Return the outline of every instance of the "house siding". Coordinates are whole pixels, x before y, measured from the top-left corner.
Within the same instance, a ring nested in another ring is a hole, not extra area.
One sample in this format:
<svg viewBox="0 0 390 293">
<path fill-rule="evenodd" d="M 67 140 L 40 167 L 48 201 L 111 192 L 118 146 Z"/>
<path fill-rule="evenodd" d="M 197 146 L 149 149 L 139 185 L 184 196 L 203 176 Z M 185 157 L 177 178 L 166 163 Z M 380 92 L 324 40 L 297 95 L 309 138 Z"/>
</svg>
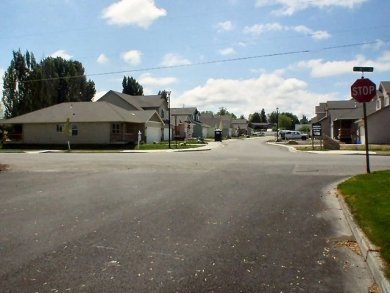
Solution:
<svg viewBox="0 0 390 293">
<path fill-rule="evenodd" d="M 370 144 L 390 144 L 390 132 L 387 127 L 390 121 L 390 106 L 389 106 L 369 116 L 367 120 L 368 128 L 368 140 Z"/>
<path fill-rule="evenodd" d="M 67 138 L 65 134 L 57 131 L 57 125 L 65 123 L 58 123 L 54 124 L 23 124 L 23 142 L 27 144 L 67 144 Z M 78 130 L 78 135 L 72 136 L 71 135 L 70 142 L 76 144 L 110 144 L 110 123 L 76 123 L 73 125 L 76 125 Z"/>
</svg>

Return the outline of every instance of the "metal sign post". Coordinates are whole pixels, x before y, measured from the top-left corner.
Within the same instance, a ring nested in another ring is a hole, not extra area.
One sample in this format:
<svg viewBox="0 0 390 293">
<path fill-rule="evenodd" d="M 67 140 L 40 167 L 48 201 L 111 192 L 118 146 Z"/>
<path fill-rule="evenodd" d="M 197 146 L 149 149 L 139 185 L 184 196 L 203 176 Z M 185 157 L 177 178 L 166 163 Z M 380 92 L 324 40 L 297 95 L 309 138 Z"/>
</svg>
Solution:
<svg viewBox="0 0 390 293">
<path fill-rule="evenodd" d="M 362 77 L 354 82 L 351 87 L 351 96 L 357 101 L 364 104 L 363 105 L 364 126 L 365 140 L 366 164 L 366 168 L 368 175 L 370 172 L 369 150 L 368 141 L 368 137 L 367 116 L 366 103 L 371 101 L 376 95 L 376 85 L 370 80 L 364 77 L 364 72 L 373 72 L 373 67 L 353 67 L 353 71 L 357 71 L 362 73 Z"/>
</svg>

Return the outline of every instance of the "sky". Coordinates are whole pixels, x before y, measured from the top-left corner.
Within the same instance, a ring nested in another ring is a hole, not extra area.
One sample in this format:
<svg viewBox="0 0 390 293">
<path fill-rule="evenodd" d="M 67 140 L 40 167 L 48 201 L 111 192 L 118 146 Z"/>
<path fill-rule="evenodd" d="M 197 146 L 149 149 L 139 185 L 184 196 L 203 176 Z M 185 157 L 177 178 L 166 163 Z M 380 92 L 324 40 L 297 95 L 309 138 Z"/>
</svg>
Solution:
<svg viewBox="0 0 390 293">
<path fill-rule="evenodd" d="M 273 111 L 290 112 L 301 118 L 303 114 L 310 118 L 315 115 L 315 105 L 330 100 L 350 100 L 350 86 L 362 74 L 351 69 L 355 66 L 374 66 L 374 72 L 364 74 L 379 86 L 380 81 L 390 80 L 390 26 L 388 15 L 390 8 L 390 0 L 170 0 L 1 0 L 0 5 L 0 76 L 10 66 L 13 50 L 32 51 L 38 61 L 50 56 L 59 56 L 66 59 L 81 61 L 89 78 L 95 82 L 97 99 L 109 90 L 122 91 L 122 76 L 132 76 L 144 87 L 144 94 L 157 94 L 159 90 L 171 90 L 171 107 L 195 106 L 201 111 L 217 111 L 222 107 L 239 116 L 259 112 L 264 108 L 267 114 Z"/>
</svg>

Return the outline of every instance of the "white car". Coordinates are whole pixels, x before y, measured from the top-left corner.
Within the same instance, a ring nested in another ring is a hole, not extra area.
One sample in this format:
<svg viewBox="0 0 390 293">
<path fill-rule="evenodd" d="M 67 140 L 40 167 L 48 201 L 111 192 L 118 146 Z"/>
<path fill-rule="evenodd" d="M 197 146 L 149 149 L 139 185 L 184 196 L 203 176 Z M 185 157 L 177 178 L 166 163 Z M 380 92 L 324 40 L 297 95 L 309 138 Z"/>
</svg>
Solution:
<svg viewBox="0 0 390 293">
<path fill-rule="evenodd" d="M 310 137 L 306 134 L 299 131 L 285 131 L 280 133 L 282 139 L 300 139 L 305 140 L 309 138 Z"/>
</svg>

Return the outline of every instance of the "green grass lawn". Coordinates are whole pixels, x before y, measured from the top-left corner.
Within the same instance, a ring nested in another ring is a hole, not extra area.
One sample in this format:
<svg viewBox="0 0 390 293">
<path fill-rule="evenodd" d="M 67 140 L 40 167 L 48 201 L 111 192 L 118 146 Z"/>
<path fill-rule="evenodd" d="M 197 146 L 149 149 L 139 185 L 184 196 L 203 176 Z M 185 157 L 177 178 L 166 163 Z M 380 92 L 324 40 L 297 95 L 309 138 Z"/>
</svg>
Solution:
<svg viewBox="0 0 390 293">
<path fill-rule="evenodd" d="M 386 272 L 386 276 L 390 279 L 390 170 L 386 171 L 375 172 L 371 174 L 358 175 L 340 184 L 338 187 L 344 197 L 346 202 L 349 206 L 353 215 L 360 226 L 372 242 L 381 248 L 381 254 L 387 265 Z"/>
</svg>

